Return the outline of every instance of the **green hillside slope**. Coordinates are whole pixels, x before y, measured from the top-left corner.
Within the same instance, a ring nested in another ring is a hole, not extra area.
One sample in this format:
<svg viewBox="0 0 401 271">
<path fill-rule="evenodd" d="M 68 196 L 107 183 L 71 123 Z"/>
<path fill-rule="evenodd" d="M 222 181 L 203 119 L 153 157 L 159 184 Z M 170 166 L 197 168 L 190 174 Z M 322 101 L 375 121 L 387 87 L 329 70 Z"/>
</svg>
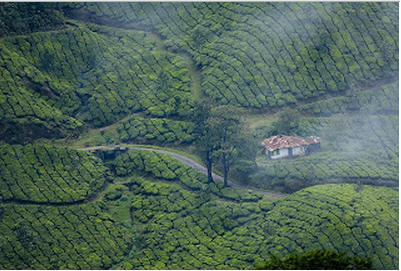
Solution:
<svg viewBox="0 0 401 271">
<path fill-rule="evenodd" d="M 397 268 L 399 263 L 398 254 L 398 240 L 399 236 L 398 227 L 399 220 L 398 215 L 398 190 L 387 188 L 358 185 L 326 185 L 322 186 L 315 186 L 298 192 L 277 203 L 268 216 L 266 225 L 270 231 L 272 244 L 267 249 L 290 251 L 310 250 L 317 248 L 340 250 L 358 255 L 371 257 L 376 269 Z M 276 244 L 280 244 L 280 250 Z"/>
<path fill-rule="evenodd" d="M 107 169 L 100 160 L 84 152 L 69 149 L 50 146 L 34 145 L 5 145 L 0 145 L 0 169 L 1 173 L 0 195 L 2 200 L 9 201 L 40 203 L 64 203 L 79 202 L 91 197 L 103 187 L 108 177 L 107 173 Z"/>
<path fill-rule="evenodd" d="M 202 68 L 202 89 L 209 95 L 225 103 L 254 107 L 276 107 L 332 93 L 344 92 L 353 84 L 359 84 L 395 76 L 398 69 L 397 35 L 391 35 L 398 30 L 397 3 L 110 3 L 80 3 L 69 7 L 72 15 L 82 18 L 84 14 L 99 23 L 154 30 L 165 38 L 164 42 L 169 50 L 189 52 L 194 58 L 198 66 Z"/>
<path fill-rule="evenodd" d="M 49 104 L 65 114 L 77 117 L 82 120 L 100 126 L 114 121 L 121 115 L 140 110 L 159 117 L 177 114 L 185 115 L 187 110 L 189 95 L 188 75 L 183 60 L 173 54 L 157 50 L 157 37 L 149 37 L 146 33 L 139 31 L 119 30 L 95 26 L 89 27 L 75 24 L 61 31 L 9 38 L 3 41 L 10 55 L 16 58 L 12 61 L 22 71 L 10 77 L 4 77 L 7 81 L 16 84 L 24 82 L 23 78 L 27 76 L 33 83 L 27 82 L 28 93 L 33 92 L 42 99 L 44 103 Z M 15 96 L 21 90 L 16 86 L 12 92 Z M 5 70 L 13 70 L 12 66 L 6 65 Z M 4 110 L 13 110 L 4 103 Z M 30 107 L 23 106 L 23 111 Z M 4 95 L 8 96 L 7 91 Z"/>
<path fill-rule="evenodd" d="M 121 261 L 129 252 L 132 243 L 130 239 L 131 234 L 128 229 L 122 227 L 102 209 L 100 204 L 81 205 L 61 207 L 41 206 L 31 206 L 9 205 L 2 209 L 0 226 L 1 230 L 0 239 L 1 248 L 0 255 L 0 269 L 107 269 L 117 262 Z"/>
<path fill-rule="evenodd" d="M 323 249 L 372 259 L 374 269 L 397 269 L 399 265 L 399 44 L 399 3 L 267 2 L 147 2 L 0 3 L 0 269 L 253 269 L 264 264 L 273 255 L 281 258 L 293 253 L 302 253 Z M 322 137 L 321 150 L 308 155 L 289 159 L 269 160 L 263 152 L 262 139 L 278 134 Z M 207 176 L 194 168 L 193 160 L 205 164 L 211 161 L 215 172 L 229 171 L 230 187 L 217 180 L 209 182 Z M 155 149 L 172 150 L 164 153 L 143 149 L 119 149 L 120 144 L 141 144 Z M 170 154 L 176 150 L 191 160 L 177 160 Z M 103 146 L 92 152 L 77 149 L 85 146 Z M 219 129 L 227 123 L 234 123 L 238 129 Z M 283 123 L 284 114 L 293 118 Z"/>
<path fill-rule="evenodd" d="M 302 190 L 284 199 L 274 200 L 241 189 L 225 188 L 219 183 L 207 183 L 206 176 L 168 156 L 148 151 L 131 150 L 109 162 L 113 173 L 117 178 L 89 202 L 77 205 L 66 200 L 58 203 L 66 206 L 50 206 L 49 202 L 24 204 L 20 202 L 3 203 L 0 209 L 1 232 L 0 240 L 3 244 L 0 254 L 3 269 L 81 268 L 168 269 L 247 269 L 264 263 L 271 254 L 283 256 L 288 253 L 309 251 L 318 248 L 330 249 L 373 259 L 374 268 L 394 269 L 398 264 L 398 190 L 388 188 L 359 185 L 322 185 Z M 13 145 L 12 149 L 22 148 Z M 38 157 L 41 149 L 37 147 Z"/>
<path fill-rule="evenodd" d="M 262 188 L 275 187 L 279 190 L 289 192 L 295 191 L 308 186 L 330 182 L 340 182 L 345 181 L 353 183 L 360 183 L 393 186 L 398 186 L 399 174 L 398 170 L 399 156 L 399 145 L 398 141 L 399 129 L 398 103 L 399 99 L 399 82 L 358 92 L 355 96 L 335 97 L 309 103 L 300 108 L 301 115 L 298 129 L 301 134 L 319 136 L 323 139 L 321 151 L 298 159 L 269 160 L 263 153 L 258 158 L 259 170 L 253 175 L 251 183 Z M 265 128 L 262 124 L 256 130 Z M 263 137 L 258 137 L 261 142 Z"/>
<path fill-rule="evenodd" d="M 125 264 L 125 268 L 146 269 L 242 269 L 262 264 L 270 254 L 281 256 L 291 253 L 309 251 L 318 248 L 340 251 L 373 259 L 375 268 L 395 268 L 398 264 L 398 190 L 360 185 L 331 185 L 317 186 L 300 191 L 284 199 L 271 203 L 262 200 L 246 202 L 250 199 L 235 197 L 235 190 L 228 188 L 217 193 L 211 185 L 209 189 L 213 194 L 208 193 L 204 183 L 202 191 L 191 183 L 186 183 L 182 177 L 167 176 L 167 169 L 156 154 L 145 154 L 142 150 L 142 159 L 151 159 L 152 163 L 122 163 L 122 159 L 116 159 L 116 165 L 123 164 L 128 167 L 124 170 L 119 166 L 115 168 L 119 175 L 143 174 L 144 170 L 151 174 L 142 178 L 134 176 L 128 184 L 130 192 L 124 192 L 125 197 L 134 199 L 131 209 L 134 224 L 140 232 L 140 243 L 137 254 Z M 140 160 L 139 156 L 130 150 L 131 161 Z M 175 173 L 184 171 L 179 163 L 175 163 Z M 150 181 L 150 177 L 157 178 L 158 182 Z M 146 165 L 153 165 L 146 169 Z"/>
</svg>

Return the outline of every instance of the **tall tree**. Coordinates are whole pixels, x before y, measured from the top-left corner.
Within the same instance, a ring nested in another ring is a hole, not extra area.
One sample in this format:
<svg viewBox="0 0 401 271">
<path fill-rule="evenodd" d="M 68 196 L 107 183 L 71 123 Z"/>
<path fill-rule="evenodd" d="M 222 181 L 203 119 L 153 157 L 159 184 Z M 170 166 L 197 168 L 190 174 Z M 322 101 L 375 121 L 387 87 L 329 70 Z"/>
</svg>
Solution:
<svg viewBox="0 0 401 271">
<path fill-rule="evenodd" d="M 211 113 L 212 103 L 210 100 L 205 100 L 199 102 L 196 106 L 193 113 L 192 120 L 195 124 L 195 132 L 197 136 L 196 145 L 197 150 L 201 156 L 201 158 L 206 165 L 207 170 L 208 182 L 213 182 L 212 169 L 214 159 L 213 155 L 217 148 L 218 141 L 216 135 L 213 122 L 210 118 Z"/>
<path fill-rule="evenodd" d="M 224 105 L 216 107 L 212 110 L 211 119 L 214 119 L 214 129 L 216 129 L 215 134 L 218 140 L 218 145 L 216 146 L 215 153 L 216 158 L 221 162 L 223 169 L 223 173 L 224 185 L 228 187 L 228 173 L 233 162 L 238 153 L 238 149 L 240 146 L 242 141 L 240 135 L 241 128 L 241 124 L 239 116 L 237 109 L 231 106 Z"/>
<path fill-rule="evenodd" d="M 225 186 L 228 186 L 228 173 L 235 157 L 238 152 L 237 150 L 240 143 L 240 137 L 238 136 L 240 131 L 240 119 L 237 109 L 231 106 L 223 105 L 215 105 L 210 100 L 206 100 L 199 103 L 196 108 L 195 112 L 193 116 L 193 120 L 196 125 L 197 135 L 196 147 L 206 165 L 208 178 L 209 183 L 213 181 L 212 168 L 215 163 L 220 162 L 223 168 L 224 182 Z"/>
</svg>

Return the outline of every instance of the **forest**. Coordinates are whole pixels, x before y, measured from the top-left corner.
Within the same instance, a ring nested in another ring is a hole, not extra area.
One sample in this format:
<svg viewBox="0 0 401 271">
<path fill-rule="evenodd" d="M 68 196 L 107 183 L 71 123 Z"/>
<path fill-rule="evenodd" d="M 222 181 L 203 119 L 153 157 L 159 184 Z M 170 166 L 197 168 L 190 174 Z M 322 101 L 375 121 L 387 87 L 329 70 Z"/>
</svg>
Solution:
<svg viewBox="0 0 401 271">
<path fill-rule="evenodd" d="M 0 9 L 0 269 L 197 269 L 399 269 L 399 3 L 395 2 L 16 2 L 2 2 Z M 318 151 L 291 158 L 269 159 L 261 141 L 277 135 L 303 137 L 315 136 L 322 140 Z"/>
</svg>

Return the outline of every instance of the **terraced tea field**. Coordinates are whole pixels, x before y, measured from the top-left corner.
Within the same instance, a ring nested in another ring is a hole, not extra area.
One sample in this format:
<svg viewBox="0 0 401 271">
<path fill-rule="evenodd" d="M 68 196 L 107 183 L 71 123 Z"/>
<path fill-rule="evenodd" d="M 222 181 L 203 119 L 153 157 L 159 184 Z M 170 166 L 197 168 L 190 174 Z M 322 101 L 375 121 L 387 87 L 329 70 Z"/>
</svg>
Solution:
<svg viewBox="0 0 401 271">
<path fill-rule="evenodd" d="M 0 9 L 0 269 L 254 269 L 265 264 L 272 256 L 280 258 L 321 249 L 370 260 L 374 269 L 399 269 L 399 55 L 399 4 L 394 2 L 321 2 L 225 2 L 110 2 L 44 3 L 2 2 Z M 306 137 L 317 136 L 322 139 L 321 150 L 306 156 L 288 159 L 269 160 L 263 152 L 262 140 L 278 134 Z M 223 175 L 231 180 L 224 186 Z"/>
</svg>

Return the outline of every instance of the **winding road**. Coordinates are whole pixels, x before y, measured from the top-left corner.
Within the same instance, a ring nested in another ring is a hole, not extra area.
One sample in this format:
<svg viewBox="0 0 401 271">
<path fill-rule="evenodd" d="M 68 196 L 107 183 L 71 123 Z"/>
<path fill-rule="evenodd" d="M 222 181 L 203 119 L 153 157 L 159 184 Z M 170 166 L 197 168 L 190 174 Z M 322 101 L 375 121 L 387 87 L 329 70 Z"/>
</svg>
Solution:
<svg viewBox="0 0 401 271">
<path fill-rule="evenodd" d="M 140 150 L 144 150 L 157 152 L 172 156 L 173 157 L 189 166 L 193 168 L 201 171 L 202 173 L 207 174 L 207 170 L 204 166 L 185 156 L 172 152 L 164 150 L 149 148 L 143 147 L 125 146 L 113 145 L 108 146 L 100 146 L 80 148 L 76 148 L 77 150 L 86 151 L 109 150 L 125 150 L 129 149 Z M 241 185 L 228 180 L 228 183 L 230 187 L 248 190 L 250 190 L 256 193 L 262 194 L 266 196 L 283 198 L 287 196 L 283 194 L 274 193 L 258 190 L 254 188 Z M 213 179 L 223 182 L 223 177 L 217 174 L 213 173 Z"/>
</svg>

